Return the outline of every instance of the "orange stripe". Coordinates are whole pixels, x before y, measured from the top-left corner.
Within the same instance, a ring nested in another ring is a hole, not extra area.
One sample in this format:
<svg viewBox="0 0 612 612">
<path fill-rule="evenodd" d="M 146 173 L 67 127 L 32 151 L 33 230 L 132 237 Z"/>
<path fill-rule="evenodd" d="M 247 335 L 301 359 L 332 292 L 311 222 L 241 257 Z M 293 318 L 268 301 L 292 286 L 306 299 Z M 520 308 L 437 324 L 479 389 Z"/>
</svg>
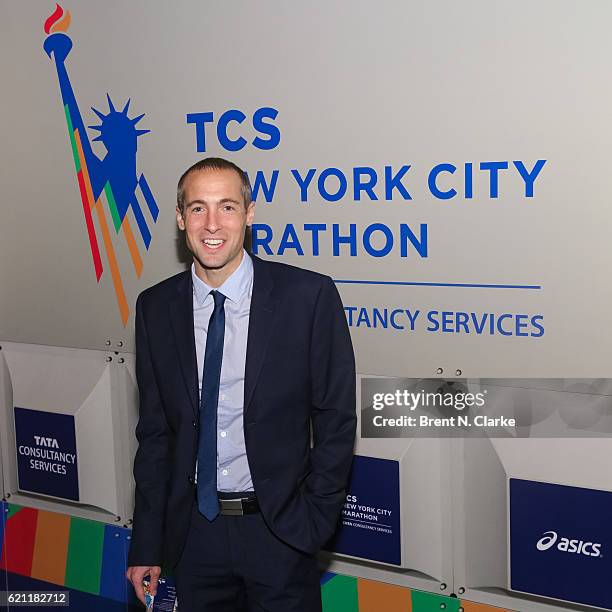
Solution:
<svg viewBox="0 0 612 612">
<path fill-rule="evenodd" d="M 70 516 L 39 510 L 38 514 L 35 545 L 32 564 L 31 577 L 37 579 L 59 585 L 64 585 L 69 537 L 70 523 Z"/>
<path fill-rule="evenodd" d="M 95 207 L 96 209 L 111 270 L 111 275 L 113 282 L 121 318 L 125 327 L 129 317 L 129 309 L 126 298 L 121 277 L 107 223 L 105 217 L 99 198 L 95 204 L 93 204 L 93 194 L 89 174 L 85 162 L 80 136 L 78 130 L 75 130 L 75 139 L 84 179 L 87 196 L 91 207 Z"/>
<path fill-rule="evenodd" d="M 143 263 L 133 234 L 131 228 L 127 215 L 122 222 L 127 243 L 135 270 L 137 278 L 140 278 L 143 266 Z"/>
<path fill-rule="evenodd" d="M 76 145 L 84 180 L 87 197 L 89 202 L 90 208 L 93 208 L 94 204 L 94 200 L 92 188 L 87 165 L 86 165 L 79 130 L 75 128 L 74 133 Z"/>
<path fill-rule="evenodd" d="M 412 608 L 411 590 L 408 588 L 376 581 L 359 578 L 358 583 L 359 612 L 378 612 L 383 609 L 386 612 L 410 612 Z"/>
<path fill-rule="evenodd" d="M 105 216 L 100 199 L 95 203 L 95 209 L 98 216 L 98 220 L 100 225 L 110 267 L 111 273 L 120 313 L 123 324 L 126 325 L 129 317 L 129 308 L 127 302 L 119 269 Z"/>
</svg>

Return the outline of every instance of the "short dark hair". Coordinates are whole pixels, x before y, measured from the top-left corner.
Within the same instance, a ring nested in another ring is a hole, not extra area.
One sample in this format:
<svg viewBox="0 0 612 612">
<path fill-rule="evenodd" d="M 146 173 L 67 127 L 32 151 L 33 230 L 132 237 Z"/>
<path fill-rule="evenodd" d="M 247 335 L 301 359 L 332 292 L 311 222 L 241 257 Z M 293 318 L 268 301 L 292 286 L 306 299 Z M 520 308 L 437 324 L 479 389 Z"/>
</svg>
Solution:
<svg viewBox="0 0 612 612">
<path fill-rule="evenodd" d="M 177 187 L 177 206 L 182 215 L 183 214 L 185 205 L 184 196 L 184 182 L 189 175 L 194 172 L 208 170 L 230 170 L 234 171 L 239 175 L 241 182 L 241 190 L 245 208 L 252 202 L 252 189 L 247 174 L 233 162 L 219 157 L 209 157 L 195 163 L 186 170 L 179 179 Z"/>
</svg>

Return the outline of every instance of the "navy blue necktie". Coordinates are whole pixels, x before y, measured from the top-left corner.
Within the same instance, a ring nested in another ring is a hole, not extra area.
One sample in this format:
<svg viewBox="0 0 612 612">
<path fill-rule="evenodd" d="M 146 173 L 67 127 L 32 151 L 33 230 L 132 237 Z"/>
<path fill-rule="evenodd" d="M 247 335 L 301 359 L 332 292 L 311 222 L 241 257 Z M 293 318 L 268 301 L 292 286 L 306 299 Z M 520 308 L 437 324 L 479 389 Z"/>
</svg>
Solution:
<svg viewBox="0 0 612 612">
<path fill-rule="evenodd" d="M 200 512 L 210 521 L 214 520 L 219 513 L 219 505 L 217 493 L 217 411 L 224 340 L 225 320 L 224 304 L 226 296 L 213 289 L 214 309 L 209 321 L 206 343 L 203 369 L 200 408 L 200 430 L 198 448 L 197 491 L 198 507 Z"/>
</svg>

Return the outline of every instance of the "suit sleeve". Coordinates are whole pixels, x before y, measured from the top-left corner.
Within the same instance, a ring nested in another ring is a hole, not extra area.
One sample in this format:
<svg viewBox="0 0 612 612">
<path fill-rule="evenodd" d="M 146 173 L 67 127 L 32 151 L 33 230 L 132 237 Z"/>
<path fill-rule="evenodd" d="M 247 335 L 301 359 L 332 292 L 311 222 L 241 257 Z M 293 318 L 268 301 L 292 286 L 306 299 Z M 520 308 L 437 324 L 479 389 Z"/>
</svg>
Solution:
<svg viewBox="0 0 612 612">
<path fill-rule="evenodd" d="M 162 565 L 163 538 L 169 474 L 169 430 L 153 368 L 147 331 L 143 311 L 142 295 L 138 297 L 136 308 L 136 373 L 140 399 L 139 421 L 136 430 L 136 434 L 139 444 L 134 463 L 135 493 L 135 504 L 132 536 L 128 560 L 128 566 L 143 565 Z"/>
<path fill-rule="evenodd" d="M 311 390 L 312 404 L 311 413 L 313 444 L 310 456 L 310 472 L 306 480 L 306 498 L 313 514 L 312 524 L 317 533 L 313 534 L 322 546 L 331 536 L 337 525 L 337 520 L 345 498 L 345 490 L 352 462 L 356 428 L 356 380 L 354 354 L 342 303 L 335 285 L 329 277 L 325 277 L 316 304 L 311 337 Z"/>
</svg>

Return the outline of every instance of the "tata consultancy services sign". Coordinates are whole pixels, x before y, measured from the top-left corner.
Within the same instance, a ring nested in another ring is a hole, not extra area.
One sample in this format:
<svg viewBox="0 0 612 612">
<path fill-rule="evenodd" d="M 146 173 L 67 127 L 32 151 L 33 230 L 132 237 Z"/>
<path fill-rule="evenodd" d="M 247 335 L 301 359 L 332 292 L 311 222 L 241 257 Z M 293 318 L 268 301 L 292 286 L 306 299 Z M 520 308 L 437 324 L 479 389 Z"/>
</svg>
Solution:
<svg viewBox="0 0 612 612">
<path fill-rule="evenodd" d="M 78 472 L 74 416 L 14 407 L 19 490 L 77 501 L 79 501 Z"/>
<path fill-rule="evenodd" d="M 612 573 L 612 492 L 516 479 L 510 479 L 509 487 L 510 505 L 510 589 L 517 591 L 610 609 L 612 605 L 612 593 L 609 587 L 609 580 Z"/>
</svg>

